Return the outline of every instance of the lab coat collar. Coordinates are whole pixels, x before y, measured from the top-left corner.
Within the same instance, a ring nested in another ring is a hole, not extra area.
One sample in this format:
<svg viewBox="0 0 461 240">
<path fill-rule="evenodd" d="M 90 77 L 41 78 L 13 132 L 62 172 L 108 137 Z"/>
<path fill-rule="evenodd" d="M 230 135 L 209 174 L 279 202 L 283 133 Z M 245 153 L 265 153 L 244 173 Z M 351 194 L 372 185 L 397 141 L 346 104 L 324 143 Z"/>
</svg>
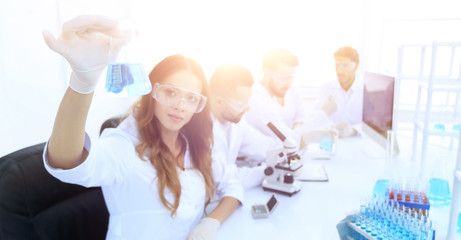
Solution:
<svg viewBox="0 0 461 240">
<path fill-rule="evenodd" d="M 268 91 L 263 85 L 261 82 L 262 81 L 255 81 L 254 85 L 253 86 L 254 91 L 260 93 L 262 93 L 269 97 L 270 97 L 270 93 Z"/>
<path fill-rule="evenodd" d="M 356 75 L 355 73 L 355 79 L 352 85 L 347 92 L 342 88 L 340 84 L 338 79 L 337 78 L 335 82 L 334 80 L 334 86 L 336 89 L 346 93 L 351 92 L 362 91 L 363 89 L 363 85 L 362 80 L 357 73 Z"/>
<path fill-rule="evenodd" d="M 221 126 L 226 128 L 232 124 L 232 123 L 228 121 L 224 121 L 224 123 L 220 121 L 219 120 L 213 113 L 210 113 L 212 121 L 215 123 L 213 124 L 219 123 Z"/>
<path fill-rule="evenodd" d="M 269 92 L 261 82 L 262 81 L 256 81 L 254 85 L 253 84 L 254 92 L 258 94 L 253 94 L 253 96 L 260 96 L 264 95 L 266 98 L 270 99 L 279 105 L 280 105 L 277 100 L 276 96 L 272 96 Z M 287 90 L 288 91 L 293 88 L 292 87 Z M 284 99 L 286 96 L 285 94 L 285 96 Z"/>
<path fill-rule="evenodd" d="M 139 132 L 137 127 L 135 118 L 134 118 L 133 114 L 130 114 L 129 116 L 120 123 L 118 127 L 132 137 L 133 145 L 136 146 L 138 145 L 140 141 Z M 179 137 L 183 138 L 185 142 L 186 146 L 186 149 L 184 159 L 184 168 L 189 168 L 193 167 L 189 154 L 189 143 L 187 138 L 180 130 L 179 132 Z M 145 160 L 147 160 L 151 150 L 147 150 L 145 154 L 144 153 Z"/>
</svg>

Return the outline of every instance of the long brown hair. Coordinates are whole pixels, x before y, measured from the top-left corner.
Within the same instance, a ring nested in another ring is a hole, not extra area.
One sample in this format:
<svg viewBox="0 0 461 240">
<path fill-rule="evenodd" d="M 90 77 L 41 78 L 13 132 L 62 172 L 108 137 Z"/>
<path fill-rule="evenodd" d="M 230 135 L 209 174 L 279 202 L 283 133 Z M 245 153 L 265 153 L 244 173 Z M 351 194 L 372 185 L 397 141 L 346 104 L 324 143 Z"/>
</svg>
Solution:
<svg viewBox="0 0 461 240">
<path fill-rule="evenodd" d="M 151 94 L 147 94 L 136 103 L 134 108 L 136 121 L 140 137 L 140 143 L 136 146 L 136 150 L 140 158 L 144 159 L 144 153 L 149 152 L 149 160 L 156 169 L 157 175 L 158 193 L 163 204 L 171 212 L 171 216 L 175 215 L 178 207 L 181 194 L 181 184 L 178 175 L 177 168 L 175 158 L 161 138 L 160 123 L 154 114 L 154 100 Z M 190 121 L 181 128 L 180 132 L 184 135 L 188 142 L 189 151 L 194 167 L 199 170 L 203 177 L 206 186 L 207 204 L 212 197 L 214 189 L 214 183 L 212 173 L 212 165 L 211 150 L 213 142 L 212 135 L 212 123 L 208 100 L 203 110 L 199 113 L 194 114 Z M 191 58 L 187 58 L 181 55 L 173 55 L 164 59 L 153 68 L 149 75 L 152 86 L 156 83 L 160 83 L 169 76 L 179 71 L 186 71 L 196 76 L 201 82 L 202 86 L 202 90 L 201 94 L 205 96 L 209 99 L 209 92 L 208 85 L 203 70 L 199 64 Z M 169 202 L 165 197 L 165 186 L 172 192 L 175 199 L 173 203 Z"/>
</svg>

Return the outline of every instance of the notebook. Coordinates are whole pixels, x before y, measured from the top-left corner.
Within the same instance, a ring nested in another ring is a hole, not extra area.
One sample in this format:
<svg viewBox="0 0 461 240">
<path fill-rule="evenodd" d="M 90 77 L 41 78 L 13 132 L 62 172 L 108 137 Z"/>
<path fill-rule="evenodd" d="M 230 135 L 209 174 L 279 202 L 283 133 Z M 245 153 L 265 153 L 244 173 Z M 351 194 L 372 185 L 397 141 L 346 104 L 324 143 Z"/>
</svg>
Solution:
<svg viewBox="0 0 461 240">
<path fill-rule="evenodd" d="M 301 169 L 299 169 L 299 174 L 296 174 L 299 176 L 295 176 L 295 180 L 306 181 L 315 181 L 324 182 L 328 181 L 328 176 L 322 163 L 307 163 L 306 165 L 305 163 Z"/>
</svg>

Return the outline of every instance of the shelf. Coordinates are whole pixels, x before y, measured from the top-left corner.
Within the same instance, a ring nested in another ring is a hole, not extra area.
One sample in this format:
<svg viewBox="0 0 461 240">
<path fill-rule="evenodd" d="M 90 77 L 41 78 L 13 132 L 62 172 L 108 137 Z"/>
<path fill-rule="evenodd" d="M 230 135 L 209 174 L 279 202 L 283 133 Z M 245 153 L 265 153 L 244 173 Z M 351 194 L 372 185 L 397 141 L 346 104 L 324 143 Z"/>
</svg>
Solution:
<svg viewBox="0 0 461 240">
<path fill-rule="evenodd" d="M 461 44 L 461 42 L 447 42 L 441 41 L 439 42 L 434 42 L 437 46 L 446 47 L 453 47 L 460 46 Z M 400 47 L 404 48 L 411 47 L 420 47 L 418 48 L 425 47 L 431 47 L 434 45 L 420 44 L 404 44 Z"/>
<path fill-rule="evenodd" d="M 416 150 L 421 152 L 420 157 L 421 165 L 420 173 L 424 172 L 424 167 L 426 163 L 428 138 L 431 136 L 446 136 L 450 137 L 450 149 L 452 148 L 453 140 L 460 135 L 459 124 L 461 124 L 460 113 L 461 73 L 459 65 L 461 58 L 459 52 L 461 48 L 461 42 L 436 42 L 426 45 L 404 45 L 400 46 L 399 51 L 397 74 L 396 78 L 401 81 L 410 80 L 416 80 L 418 93 L 416 105 L 414 109 L 415 113 L 413 121 L 414 123 L 412 158 L 416 158 Z M 446 95 L 447 103 L 445 106 L 434 103 L 438 92 Z M 408 63 L 410 58 L 415 67 L 419 63 L 419 68 L 411 68 L 413 74 L 404 74 L 406 71 L 404 63 Z M 419 131 L 422 133 L 422 145 L 420 150 L 417 144 Z M 441 63 L 445 68 L 443 75 L 439 72 Z M 455 101 L 451 101 L 454 94 Z M 421 54 L 414 55 L 417 51 Z M 411 47 L 412 51 L 405 51 L 410 49 Z"/>
<path fill-rule="evenodd" d="M 449 129 L 447 130 L 433 130 L 436 123 L 427 123 L 431 125 L 430 126 L 428 129 L 427 134 L 430 135 L 439 136 L 443 136 L 458 137 L 459 135 L 459 129 L 458 131 L 451 129 L 454 127 L 446 127 Z M 416 129 L 422 131 L 420 132 L 424 132 L 424 122 L 420 120 L 415 120 L 415 125 Z M 451 124 L 447 123 L 449 124 L 448 126 L 453 126 L 453 124 Z"/>
<path fill-rule="evenodd" d="M 422 81 L 418 84 L 421 88 L 428 89 L 428 91 L 437 92 L 461 92 L 461 81 L 459 80 L 448 80 L 440 81 L 440 79 L 434 79 L 431 87 L 429 90 L 429 83 L 426 81 Z"/>
<path fill-rule="evenodd" d="M 454 84 L 461 81 L 461 77 L 458 76 L 457 78 L 452 77 L 448 76 L 434 76 L 433 79 L 434 79 L 433 82 L 435 84 L 442 84 L 440 85 L 447 84 Z M 399 76 L 400 81 L 401 80 L 414 80 L 422 82 L 428 82 L 429 80 L 429 76 L 425 75 L 421 76 L 422 75 L 403 75 Z"/>
</svg>

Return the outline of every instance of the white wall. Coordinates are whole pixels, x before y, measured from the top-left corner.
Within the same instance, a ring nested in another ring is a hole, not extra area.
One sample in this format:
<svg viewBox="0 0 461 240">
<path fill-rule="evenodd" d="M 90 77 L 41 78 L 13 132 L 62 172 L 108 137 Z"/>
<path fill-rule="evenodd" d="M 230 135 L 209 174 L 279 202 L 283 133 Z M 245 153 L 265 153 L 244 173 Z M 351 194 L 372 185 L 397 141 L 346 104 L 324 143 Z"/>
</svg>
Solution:
<svg viewBox="0 0 461 240">
<path fill-rule="evenodd" d="M 71 8 L 76 9 L 68 1 L 40 0 L 36 1 L 28 0 L 12 1 L 0 0 L 0 58 L 0 110 L 1 114 L 0 121 L 0 156 L 30 145 L 46 141 L 51 133 L 56 112 L 67 85 L 70 74 L 67 64 L 62 57 L 48 49 L 42 37 L 42 31 L 47 29 L 57 33 L 61 27 L 62 18 L 66 19 L 71 15 L 66 9 Z M 87 130 L 91 136 L 97 136 L 101 124 L 103 120 L 115 115 L 123 113 L 133 100 L 106 97 L 103 88 L 103 80 L 98 86 L 90 113 L 87 126 Z M 73 1 L 77 4 L 80 1 Z"/>
<path fill-rule="evenodd" d="M 46 136 L 50 134 L 52 124 L 59 99 L 65 86 L 62 80 L 64 76 L 63 63 L 56 55 L 50 54 L 41 37 L 41 31 L 44 26 L 48 26 L 55 30 L 57 22 L 56 10 L 56 4 L 52 1 L 7 1 L 2 1 L 0 12 L 0 106 L 0 156 L 21 147 L 45 141 Z"/>
<path fill-rule="evenodd" d="M 139 26 L 141 33 L 136 46 L 129 54 L 131 60 L 141 61 L 148 72 L 160 60 L 170 54 L 181 53 L 194 58 L 200 62 L 209 77 L 217 65 L 226 62 L 236 62 L 246 65 L 254 74 L 257 80 L 261 74 L 261 57 L 271 47 L 285 47 L 296 53 L 301 58 L 296 81 L 296 85 L 317 86 L 334 77 L 332 54 L 341 45 L 351 45 L 361 52 L 362 69 L 379 69 L 381 63 L 383 22 L 395 19 L 450 18 L 460 18 L 458 0 L 427 1 L 367 0 L 297 1 L 293 0 L 277 1 L 254 1 L 242 0 L 226 1 L 204 0 L 191 1 L 185 0 L 161 1 L 133 0 L 100 1 L 42 0 L 22 0 L 14 1 L 0 0 L 0 79 L 0 156 L 21 148 L 47 140 L 51 132 L 55 114 L 66 87 L 70 72 L 63 58 L 47 48 L 40 33 L 44 29 L 52 30 L 57 35 L 63 22 L 80 14 L 94 13 L 119 18 L 132 18 Z M 102 79 L 96 91 L 86 129 L 91 136 L 97 136 L 102 120 L 123 112 L 135 100 L 110 97 L 104 94 Z"/>
</svg>

